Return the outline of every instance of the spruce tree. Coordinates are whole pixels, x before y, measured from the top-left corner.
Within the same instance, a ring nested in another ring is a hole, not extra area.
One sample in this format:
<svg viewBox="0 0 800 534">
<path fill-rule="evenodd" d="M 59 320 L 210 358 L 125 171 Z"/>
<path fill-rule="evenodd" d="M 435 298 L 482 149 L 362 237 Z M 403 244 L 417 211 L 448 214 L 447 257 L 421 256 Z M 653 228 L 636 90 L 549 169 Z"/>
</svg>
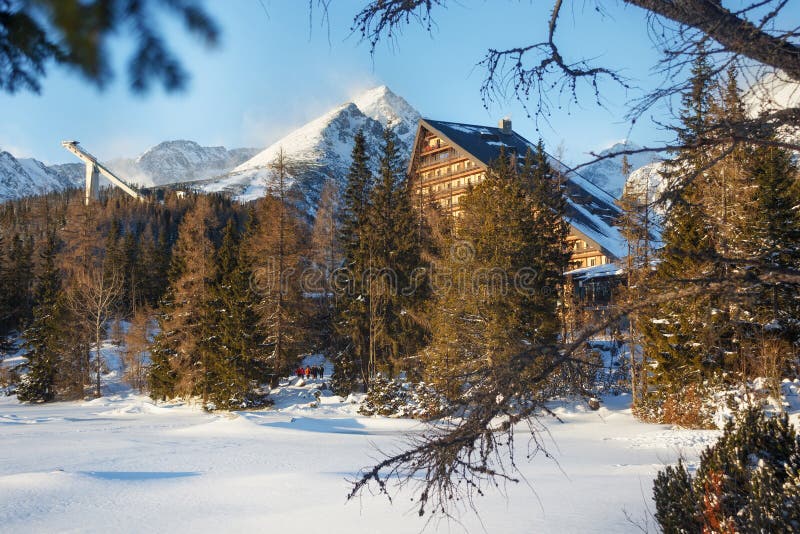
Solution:
<svg viewBox="0 0 800 534">
<path fill-rule="evenodd" d="M 469 191 L 460 203 L 462 210 L 451 241 L 441 248 L 449 252 L 442 262 L 444 272 L 436 278 L 437 297 L 431 318 L 432 342 L 425 352 L 426 378 L 442 394 L 458 405 L 470 402 L 469 388 L 478 391 L 503 391 L 521 403 L 544 398 L 551 393 L 538 380 L 536 391 L 526 387 L 526 380 L 552 365 L 560 327 L 555 312 L 565 254 L 563 220 L 559 220 L 560 187 L 542 160 L 537 171 L 531 157 L 522 172 L 514 159 L 503 154 L 489 169 L 485 180 Z M 532 185 L 540 192 L 535 195 L 530 191 Z"/>
<path fill-rule="evenodd" d="M 353 390 L 360 379 L 367 380 L 370 349 L 369 299 L 364 278 L 369 269 L 370 243 L 368 234 L 370 195 L 374 185 L 367 152 L 366 140 L 361 130 L 355 134 L 351 163 L 343 196 L 339 239 L 343 253 L 343 270 L 337 273 L 336 279 L 339 305 L 336 320 L 336 332 L 339 339 L 338 350 L 334 361 L 333 390 L 341 394 L 347 394 Z"/>
<path fill-rule="evenodd" d="M 54 232 L 48 232 L 46 243 L 41 253 L 41 270 L 37 283 L 32 323 L 24 332 L 26 355 L 29 361 L 28 372 L 17 389 L 17 397 L 22 402 L 48 402 L 54 400 L 57 394 L 57 384 L 60 362 L 59 356 L 63 350 L 65 312 L 61 296 L 61 274 L 56 264 L 56 256 L 59 244 L 58 239 Z"/>
<path fill-rule="evenodd" d="M 210 198 L 206 196 L 198 196 L 193 207 L 186 215 L 180 225 L 172 263 L 171 283 L 159 319 L 159 333 L 154 340 L 149 380 L 151 396 L 157 400 L 179 397 L 186 398 L 199 395 L 206 401 L 208 397 L 208 354 L 207 340 L 213 333 L 213 326 L 210 322 L 211 285 L 216 275 L 214 235 L 219 223 Z"/>
<path fill-rule="evenodd" d="M 712 156 L 701 148 L 691 148 L 702 139 L 710 127 L 713 83 L 710 66 L 704 50 L 699 49 L 693 66 L 690 89 L 682 96 L 681 125 L 675 130 L 680 143 L 687 147 L 677 153 L 675 159 L 669 162 L 667 171 L 670 205 L 662 238 L 663 244 L 652 290 L 657 292 L 678 291 L 707 278 L 719 275 L 719 265 L 715 264 L 716 252 L 713 228 L 704 195 L 708 187 L 709 174 L 704 172 Z M 724 309 L 716 295 L 706 293 L 690 299 L 674 299 L 646 311 L 641 322 L 647 359 L 653 363 L 652 381 L 659 390 L 648 399 L 659 419 L 664 417 L 665 402 L 673 414 L 665 416 L 686 420 L 676 422 L 695 425 L 702 419 L 696 406 L 678 401 L 693 384 L 698 385 L 723 367 L 725 348 L 722 340 L 729 332 L 723 329 L 728 323 L 722 315 L 714 315 L 714 310 Z"/>
<path fill-rule="evenodd" d="M 790 153 L 781 148 L 764 146 L 750 151 L 747 171 L 754 186 L 752 208 L 744 239 L 744 247 L 750 258 L 756 261 L 758 274 L 766 275 L 769 271 L 784 272 L 800 269 L 800 214 L 797 209 L 800 204 L 800 187 L 798 183 L 798 169 Z M 755 300 L 754 316 L 763 324 L 769 323 L 774 334 L 779 330 L 787 341 L 794 342 L 800 334 L 798 323 L 800 319 L 800 304 L 796 296 L 800 293 L 800 285 L 790 277 L 773 276 L 774 282 L 762 283 Z"/>
<path fill-rule="evenodd" d="M 425 331 L 414 318 L 426 296 L 426 287 L 416 275 L 421 267 L 421 246 L 417 224 L 417 215 L 412 206 L 412 191 L 404 171 L 404 165 L 400 159 L 394 133 L 386 127 L 383 137 L 383 148 L 377 183 L 371 192 L 368 210 L 367 230 L 371 246 L 368 261 L 369 276 L 366 289 L 370 306 L 371 369 L 370 378 L 377 371 L 384 371 L 390 378 L 399 370 L 413 371 L 409 357 L 414 355 L 424 342 Z"/>
<path fill-rule="evenodd" d="M 6 296 L 12 320 L 11 324 L 12 328 L 18 328 L 27 322 L 31 316 L 32 293 L 31 289 L 34 281 L 33 258 L 34 241 L 32 237 L 26 237 L 15 233 L 10 242 L 6 271 L 6 288 L 8 292 Z"/>
<path fill-rule="evenodd" d="M 533 236 L 535 261 L 529 266 L 535 271 L 536 282 L 540 287 L 547 288 L 556 294 L 563 281 L 563 274 L 567 269 L 570 257 L 566 244 L 566 239 L 569 233 L 569 226 L 565 219 L 567 203 L 564 188 L 563 178 L 552 168 L 541 138 L 534 151 L 527 151 L 521 178 L 523 182 L 529 184 L 530 190 L 529 194 L 536 230 Z M 534 297 L 541 323 L 538 328 L 540 338 L 537 342 L 552 343 L 560 325 L 556 308 L 557 300 L 544 292 L 534 292 Z"/>
<path fill-rule="evenodd" d="M 4 335 L 9 328 L 9 324 L 13 317 L 13 312 L 10 297 L 11 292 L 10 281 L 10 274 L 6 255 L 5 240 L 3 233 L 0 233 L 0 335 Z"/>
<path fill-rule="evenodd" d="M 219 408 L 225 409 L 251 407 L 264 402 L 255 396 L 255 387 L 266 381 L 265 363 L 261 354 L 262 337 L 255 308 L 257 300 L 251 286 L 251 271 L 248 267 L 246 257 L 240 251 L 241 238 L 235 219 L 231 218 L 226 226 L 220 247 L 216 254 L 217 276 L 212 288 L 211 314 L 209 321 L 215 332 L 208 340 L 205 349 L 209 351 L 207 376 L 209 401 Z"/>
</svg>

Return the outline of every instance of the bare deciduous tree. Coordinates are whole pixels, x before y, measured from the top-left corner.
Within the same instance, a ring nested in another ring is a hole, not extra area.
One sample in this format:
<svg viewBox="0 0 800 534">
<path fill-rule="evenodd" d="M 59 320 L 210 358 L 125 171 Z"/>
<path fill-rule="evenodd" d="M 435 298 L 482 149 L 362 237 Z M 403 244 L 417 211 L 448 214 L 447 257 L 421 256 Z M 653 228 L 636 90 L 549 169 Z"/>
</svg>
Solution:
<svg viewBox="0 0 800 534">
<path fill-rule="evenodd" d="M 77 273 L 74 279 L 74 286 L 70 296 L 70 305 L 77 317 L 83 317 L 87 330 L 91 331 L 92 342 L 95 354 L 93 364 L 95 375 L 95 397 L 101 397 L 101 375 L 103 364 L 101 349 L 107 321 L 112 317 L 116 305 L 122 294 L 122 278 L 118 273 L 108 272 L 104 269 L 98 268 Z"/>
<path fill-rule="evenodd" d="M 125 367 L 124 376 L 125 381 L 135 390 L 142 392 L 147 384 L 147 361 L 149 353 L 149 348 L 152 343 L 153 333 L 153 311 L 146 307 L 142 307 L 132 317 L 127 331 L 124 336 L 124 349 L 122 353 L 123 362 Z"/>
</svg>

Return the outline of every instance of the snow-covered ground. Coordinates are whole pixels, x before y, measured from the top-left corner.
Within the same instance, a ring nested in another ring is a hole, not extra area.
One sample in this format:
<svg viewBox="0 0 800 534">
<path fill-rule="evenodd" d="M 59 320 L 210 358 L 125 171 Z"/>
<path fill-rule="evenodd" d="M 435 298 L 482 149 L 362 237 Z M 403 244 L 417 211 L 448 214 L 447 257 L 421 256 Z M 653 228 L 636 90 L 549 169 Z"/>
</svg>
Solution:
<svg viewBox="0 0 800 534">
<path fill-rule="evenodd" d="M 0 530 L 10 532 L 76 531 L 85 532 L 226 532 L 239 531 L 408 533 L 421 531 L 427 518 L 419 518 L 409 494 L 401 491 L 390 505 L 384 497 L 366 495 L 357 501 L 345 502 L 350 480 L 382 450 L 393 450 L 402 445 L 404 438 L 420 429 L 420 423 L 410 420 L 358 416 L 356 398 L 342 399 L 320 390 L 320 379 L 299 387 L 288 381 L 275 393 L 276 405 L 272 410 L 209 414 L 186 404 L 159 404 L 118 387 L 112 371 L 107 396 L 91 401 L 22 406 L 12 397 L 0 397 Z M 552 406 L 563 422 L 545 418 L 547 444 L 556 461 L 540 456 L 526 462 L 524 441 L 518 446 L 522 473 L 529 483 L 512 484 L 477 500 L 481 518 L 466 512 L 460 522 L 430 523 L 429 532 L 634 532 L 640 530 L 626 516 L 644 526 L 651 511 L 651 480 L 659 469 L 682 454 L 694 463 L 703 447 L 716 440 L 716 431 L 692 431 L 640 423 L 631 416 L 626 396 L 604 398 L 604 406 L 595 413 L 572 403 Z"/>
</svg>

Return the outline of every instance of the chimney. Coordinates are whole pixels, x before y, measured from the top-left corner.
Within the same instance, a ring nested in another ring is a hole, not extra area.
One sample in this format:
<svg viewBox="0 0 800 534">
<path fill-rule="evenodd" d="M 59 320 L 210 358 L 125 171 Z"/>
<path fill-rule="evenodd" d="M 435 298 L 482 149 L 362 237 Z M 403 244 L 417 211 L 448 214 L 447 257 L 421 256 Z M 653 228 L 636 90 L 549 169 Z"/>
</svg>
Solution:
<svg viewBox="0 0 800 534">
<path fill-rule="evenodd" d="M 501 130 L 504 135 L 508 135 L 512 134 L 512 125 L 511 120 L 508 116 L 499 121 L 498 126 Z"/>
</svg>

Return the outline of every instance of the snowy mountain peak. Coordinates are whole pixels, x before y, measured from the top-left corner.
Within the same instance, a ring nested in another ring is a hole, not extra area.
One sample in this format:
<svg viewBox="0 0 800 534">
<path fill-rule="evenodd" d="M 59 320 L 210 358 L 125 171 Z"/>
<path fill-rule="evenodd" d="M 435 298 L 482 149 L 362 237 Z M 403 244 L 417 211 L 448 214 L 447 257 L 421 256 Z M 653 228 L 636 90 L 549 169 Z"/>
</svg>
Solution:
<svg viewBox="0 0 800 534">
<path fill-rule="evenodd" d="M 363 114 L 379 122 L 384 126 L 395 127 L 402 123 L 415 123 L 419 118 L 419 113 L 404 99 L 393 92 L 385 85 L 368 90 L 354 98 L 352 102 L 360 109 Z"/>
<path fill-rule="evenodd" d="M 608 147 L 599 152 L 599 155 L 603 156 L 616 153 L 623 150 L 636 150 L 642 147 L 635 142 L 625 139 L 614 143 Z"/>
<path fill-rule="evenodd" d="M 348 143 L 352 141 L 352 136 L 358 128 L 363 128 L 366 118 L 356 105 L 351 102 L 337 107 L 300 127 L 274 143 L 234 169 L 231 174 L 238 174 L 252 170 L 265 168 L 274 162 L 279 152 L 283 150 L 285 158 L 297 162 L 313 162 L 318 158 L 324 156 L 325 148 L 331 148 L 336 142 L 343 143 Z"/>
<path fill-rule="evenodd" d="M 401 154 L 406 157 L 410 152 L 420 114 L 403 99 L 384 85 L 369 90 L 298 128 L 237 167 L 226 176 L 203 184 L 202 189 L 206 191 L 228 191 L 244 201 L 262 196 L 275 187 L 275 180 L 270 166 L 275 160 L 281 150 L 293 169 L 288 184 L 298 202 L 299 207 L 310 214 L 314 212 L 322 186 L 326 180 L 332 178 L 343 185 L 350 162 L 354 135 L 359 130 L 363 131 L 367 141 L 367 148 L 373 162 L 377 162 L 382 140 L 383 127 L 391 127 L 397 137 Z"/>
</svg>

